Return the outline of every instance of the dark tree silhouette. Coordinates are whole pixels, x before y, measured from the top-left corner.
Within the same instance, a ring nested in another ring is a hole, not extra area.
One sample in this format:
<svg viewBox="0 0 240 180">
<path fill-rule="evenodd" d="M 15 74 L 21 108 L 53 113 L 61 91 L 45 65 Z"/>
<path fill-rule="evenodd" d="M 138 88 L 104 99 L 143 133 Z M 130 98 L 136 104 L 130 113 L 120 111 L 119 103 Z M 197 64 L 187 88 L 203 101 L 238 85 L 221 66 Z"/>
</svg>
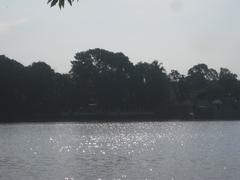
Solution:
<svg viewBox="0 0 240 180">
<path fill-rule="evenodd" d="M 12 111 L 13 112 L 18 113 L 23 111 L 24 107 L 23 106 L 26 101 L 25 83 L 24 79 L 25 81 L 26 74 L 24 70 L 24 66 L 14 60 L 9 59 L 5 56 L 1 55 L 0 58 L 0 81 L 1 85 L 0 92 L 0 114 L 6 114 L 10 116 Z"/>
<path fill-rule="evenodd" d="M 210 83 L 212 81 L 218 80 L 218 75 L 217 71 L 213 69 L 209 69 L 207 65 L 205 64 L 198 64 L 189 69 L 187 78 L 187 82 L 191 92 L 191 97 L 195 98 L 204 94 L 205 90 L 205 89 Z"/>
<path fill-rule="evenodd" d="M 63 74 L 57 73 L 46 63 L 39 61 L 32 64 L 26 67 L 14 60 L 10 59 L 3 55 L 0 55 L 0 118 L 2 122 L 5 118 L 36 117 L 43 116 L 72 117 L 81 115 L 88 112 L 96 113 L 117 112 L 154 112 L 158 117 L 173 118 L 187 118 L 189 113 L 197 118 L 240 118 L 240 82 L 235 74 L 228 69 L 222 67 L 219 72 L 209 67 L 205 64 L 199 64 L 190 68 L 186 76 L 181 74 L 176 70 L 172 70 L 168 75 L 162 64 L 157 61 L 153 61 L 152 63 L 142 62 L 133 65 L 127 56 L 122 53 L 116 53 L 101 49 L 91 49 L 83 52 L 76 53 L 75 58 L 72 62 L 72 68 L 68 74 Z"/>
<path fill-rule="evenodd" d="M 169 75 L 170 80 L 174 82 L 179 82 L 184 76 L 180 74 L 177 70 L 171 70 L 171 73 Z"/>
<path fill-rule="evenodd" d="M 114 108 L 119 109 L 124 102 L 126 102 L 129 97 L 128 90 L 127 88 L 130 84 L 133 67 L 132 63 L 129 60 L 124 54 L 120 53 L 113 53 L 105 50 L 99 49 L 92 49 L 85 52 L 77 53 L 75 57 L 76 61 L 72 61 L 72 68 L 70 73 L 75 83 L 78 84 L 76 88 L 77 88 L 79 102 L 83 101 L 82 102 L 82 106 L 86 107 L 94 104 L 99 106 L 104 109 Z"/>
<path fill-rule="evenodd" d="M 53 104 L 52 103 L 52 98 L 54 95 L 53 87 L 54 83 L 54 76 L 55 72 L 52 70 L 50 66 L 43 62 L 36 62 L 26 68 L 27 73 L 29 74 L 27 79 L 28 87 L 28 101 L 32 112 L 38 112 L 36 111 L 44 112 L 48 112 L 49 109 L 50 111 Z"/>
<path fill-rule="evenodd" d="M 227 96 L 234 97 L 232 96 L 237 97 L 239 98 L 240 96 L 239 97 L 240 92 L 239 85 L 239 81 L 237 79 L 237 75 L 233 73 L 232 73 L 226 68 L 222 68 L 220 69 L 219 78 L 219 83 L 220 83 L 223 88 L 224 86 L 224 95 Z"/>
<path fill-rule="evenodd" d="M 169 96 L 169 85 L 168 80 L 165 69 L 164 68 L 158 61 L 153 61 L 151 64 L 147 63 L 138 63 L 135 67 L 135 74 L 136 78 L 135 83 L 136 101 L 137 101 L 136 105 L 139 105 L 141 108 L 151 110 L 149 109 L 160 108 L 165 103 L 166 103 Z"/>
</svg>

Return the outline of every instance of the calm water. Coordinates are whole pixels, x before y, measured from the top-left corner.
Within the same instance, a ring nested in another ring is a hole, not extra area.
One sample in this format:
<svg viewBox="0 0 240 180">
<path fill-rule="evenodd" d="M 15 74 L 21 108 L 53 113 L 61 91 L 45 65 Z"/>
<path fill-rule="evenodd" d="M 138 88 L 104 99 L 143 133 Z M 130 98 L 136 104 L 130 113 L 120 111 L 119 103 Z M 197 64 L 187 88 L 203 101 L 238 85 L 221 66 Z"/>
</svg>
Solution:
<svg viewBox="0 0 240 180">
<path fill-rule="evenodd" d="M 200 180 L 204 179 L 209 180 L 233 180 L 240 179 L 240 122 L 148 122 L 144 123 L 105 123 L 89 124 L 85 123 L 79 124 L 70 123 L 58 124 L 28 124 L 0 125 L 0 179 L 3 180 L 112 180 L 128 179 L 139 180 L 143 179 L 154 180 Z"/>
</svg>

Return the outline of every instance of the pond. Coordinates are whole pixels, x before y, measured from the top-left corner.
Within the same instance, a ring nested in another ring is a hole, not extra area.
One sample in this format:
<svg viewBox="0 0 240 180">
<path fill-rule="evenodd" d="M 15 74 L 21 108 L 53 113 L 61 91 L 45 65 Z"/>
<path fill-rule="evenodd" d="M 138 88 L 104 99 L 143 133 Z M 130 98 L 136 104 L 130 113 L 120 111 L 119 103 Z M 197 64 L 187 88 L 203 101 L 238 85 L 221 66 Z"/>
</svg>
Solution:
<svg viewBox="0 0 240 180">
<path fill-rule="evenodd" d="M 240 122 L 236 121 L 204 122 L 136 122 L 114 123 L 66 123 L 4 124 L 0 125 L 0 180 L 98 180 L 122 180 L 126 179 L 137 180 L 157 180 L 161 179 L 166 180 L 210 180 L 235 180 L 240 178 L 240 144 L 239 140 L 240 134 Z"/>
</svg>

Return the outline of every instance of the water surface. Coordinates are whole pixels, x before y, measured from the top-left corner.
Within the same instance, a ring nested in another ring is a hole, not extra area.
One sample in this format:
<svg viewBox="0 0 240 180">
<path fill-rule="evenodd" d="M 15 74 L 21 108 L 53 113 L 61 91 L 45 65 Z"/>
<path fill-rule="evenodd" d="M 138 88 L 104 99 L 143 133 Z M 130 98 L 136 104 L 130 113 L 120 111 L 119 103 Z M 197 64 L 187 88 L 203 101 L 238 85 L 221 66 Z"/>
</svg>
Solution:
<svg viewBox="0 0 240 180">
<path fill-rule="evenodd" d="M 225 122 L 152 122 L 130 123 L 87 123 L 25 124 L 18 124 L 0 125 L 0 180 L 121 180 L 127 179 L 138 180 L 157 180 L 161 179 L 166 180 L 227 180 L 235 180 L 240 178 L 240 143 L 239 139 L 240 135 L 240 122 Z"/>
</svg>

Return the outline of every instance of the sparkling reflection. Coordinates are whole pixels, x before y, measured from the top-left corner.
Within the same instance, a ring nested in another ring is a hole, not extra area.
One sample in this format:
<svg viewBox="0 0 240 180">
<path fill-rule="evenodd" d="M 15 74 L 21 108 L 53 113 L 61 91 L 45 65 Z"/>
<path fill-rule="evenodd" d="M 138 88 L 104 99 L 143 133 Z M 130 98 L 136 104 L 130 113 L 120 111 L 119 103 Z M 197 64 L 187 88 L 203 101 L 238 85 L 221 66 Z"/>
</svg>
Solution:
<svg viewBox="0 0 240 180">
<path fill-rule="evenodd" d="M 240 166 L 240 146 L 238 142 L 240 123 L 236 122 L 210 122 L 206 123 L 202 122 L 150 122 L 146 123 L 108 123 L 56 124 L 31 124 L 9 125 L 0 125 L 0 179 L 9 180 L 13 179 L 24 180 L 44 179 L 59 180 L 72 180 L 91 179 L 95 180 L 130 179 L 146 179 L 150 180 L 159 179 L 179 180 L 192 179 L 228 179 L 232 180 L 240 177 L 240 173 L 237 168 Z"/>
</svg>

